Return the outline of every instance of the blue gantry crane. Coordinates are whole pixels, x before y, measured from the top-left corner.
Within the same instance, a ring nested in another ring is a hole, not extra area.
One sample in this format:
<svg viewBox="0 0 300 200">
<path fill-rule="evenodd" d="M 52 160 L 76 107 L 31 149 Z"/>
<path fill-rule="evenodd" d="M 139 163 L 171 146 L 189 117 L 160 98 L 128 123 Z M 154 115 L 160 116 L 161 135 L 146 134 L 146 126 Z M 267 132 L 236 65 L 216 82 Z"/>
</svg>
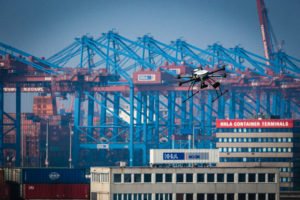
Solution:
<svg viewBox="0 0 300 200">
<path fill-rule="evenodd" d="M 63 96 L 73 100 L 74 104 L 71 112 L 73 117 L 72 128 L 72 149 L 70 161 L 73 166 L 82 166 L 84 159 L 86 165 L 91 165 L 92 160 L 84 152 L 94 152 L 102 160 L 102 164 L 113 164 L 118 161 L 127 161 L 130 166 L 137 165 L 147 165 L 149 148 L 186 148 L 191 147 L 191 141 L 187 135 L 194 134 L 195 148 L 207 148 L 214 147 L 214 141 L 215 119 L 233 118 L 251 118 L 262 113 L 283 118 L 299 118 L 299 60 L 283 53 L 277 60 L 269 60 L 246 50 L 240 47 L 226 48 L 219 44 L 214 44 L 202 49 L 181 39 L 176 40 L 166 44 L 148 35 L 131 40 L 113 31 L 109 31 L 96 38 L 85 36 L 75 39 L 72 44 L 45 60 L 38 58 L 5 44 L 1 44 L 0 52 L 1 56 L 0 63 L 0 151 L 5 147 L 2 142 L 5 134 L 4 127 L 8 125 L 3 122 L 3 116 L 9 114 L 4 112 L 4 93 L 17 91 L 16 117 L 11 117 L 18 134 L 16 149 L 20 144 L 20 95 L 23 88 L 29 86 L 33 88 L 41 87 L 44 93 L 52 94 L 54 102 L 59 101 L 56 96 Z M 210 71 L 225 64 L 228 75 L 221 85 L 230 91 L 213 103 L 215 91 L 210 88 L 203 90 L 193 98 L 184 101 L 189 96 L 187 87 L 179 87 L 176 79 L 176 75 L 191 73 L 193 69 L 201 67 Z M 15 165 L 20 166 L 20 154 Z M 3 165 L 3 156 L 1 160 Z"/>
</svg>

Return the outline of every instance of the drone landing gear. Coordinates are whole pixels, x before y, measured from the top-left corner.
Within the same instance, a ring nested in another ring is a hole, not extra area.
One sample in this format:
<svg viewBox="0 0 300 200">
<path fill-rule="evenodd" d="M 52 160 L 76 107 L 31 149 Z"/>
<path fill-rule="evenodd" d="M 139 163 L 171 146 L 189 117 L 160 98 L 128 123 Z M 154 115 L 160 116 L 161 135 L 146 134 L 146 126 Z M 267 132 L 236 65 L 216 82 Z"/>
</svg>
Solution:
<svg viewBox="0 0 300 200">
<path fill-rule="evenodd" d="M 216 98 L 211 101 L 214 102 L 222 96 L 228 92 L 228 90 L 226 90 L 223 92 L 220 90 L 222 89 L 218 90 L 221 92 L 219 94 L 217 90 L 216 92 L 217 96 Z"/>
</svg>

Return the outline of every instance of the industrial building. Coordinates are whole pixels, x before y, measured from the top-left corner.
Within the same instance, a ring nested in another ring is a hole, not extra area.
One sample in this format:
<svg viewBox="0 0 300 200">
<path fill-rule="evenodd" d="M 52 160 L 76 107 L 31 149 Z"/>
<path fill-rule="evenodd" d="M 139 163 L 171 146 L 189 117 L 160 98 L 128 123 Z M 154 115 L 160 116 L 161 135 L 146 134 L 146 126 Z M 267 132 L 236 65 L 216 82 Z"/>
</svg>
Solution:
<svg viewBox="0 0 300 200">
<path fill-rule="evenodd" d="M 220 161 L 216 166 L 223 167 L 276 167 L 280 169 L 280 186 L 281 190 L 298 190 L 300 185 L 299 179 L 300 165 L 299 155 L 300 137 L 299 121 L 286 119 L 249 119 L 245 120 L 239 119 L 234 120 L 216 120 L 216 135 L 217 141 L 216 145 L 220 153 Z"/>
<path fill-rule="evenodd" d="M 91 199 L 94 200 L 182 200 L 247 200 L 279 200 L 279 170 L 276 168 L 229 168 L 225 167 L 219 168 L 160 168 L 120 167 L 111 168 L 107 167 L 91 167 Z"/>
</svg>

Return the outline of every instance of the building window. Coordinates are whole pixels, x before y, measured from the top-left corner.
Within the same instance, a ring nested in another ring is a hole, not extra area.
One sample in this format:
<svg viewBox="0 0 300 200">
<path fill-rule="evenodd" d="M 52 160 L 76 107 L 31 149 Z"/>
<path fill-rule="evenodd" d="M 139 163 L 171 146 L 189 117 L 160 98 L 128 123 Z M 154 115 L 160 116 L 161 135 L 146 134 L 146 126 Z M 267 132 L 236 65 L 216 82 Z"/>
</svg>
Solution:
<svg viewBox="0 0 300 200">
<path fill-rule="evenodd" d="M 266 200 L 266 196 L 265 193 L 259 193 L 258 196 L 258 200 Z"/>
<path fill-rule="evenodd" d="M 172 200 L 172 193 L 167 193 L 169 194 L 165 194 L 165 200 Z"/>
<path fill-rule="evenodd" d="M 224 182 L 224 174 L 217 174 L 217 182 Z"/>
<path fill-rule="evenodd" d="M 152 200 L 152 194 L 150 193 L 146 194 L 144 194 L 144 199 L 142 200 Z"/>
<path fill-rule="evenodd" d="M 225 199 L 224 194 L 217 194 L 217 200 L 224 200 Z"/>
<path fill-rule="evenodd" d="M 125 194 L 127 193 L 123 194 L 123 200 L 131 200 L 131 194 Z"/>
<path fill-rule="evenodd" d="M 131 174 L 124 174 L 124 182 L 127 183 L 131 183 Z"/>
<path fill-rule="evenodd" d="M 170 193 L 166 193 L 164 194 L 160 193 L 156 193 L 155 196 L 155 200 L 172 200 L 172 194 Z"/>
<path fill-rule="evenodd" d="M 249 193 L 248 196 L 248 200 L 256 200 L 256 194 L 254 193 Z"/>
<path fill-rule="evenodd" d="M 230 173 L 232 174 L 227 174 L 227 182 L 234 182 L 234 174 Z"/>
<path fill-rule="evenodd" d="M 214 193 L 208 193 L 207 196 L 207 200 L 214 200 Z"/>
<path fill-rule="evenodd" d="M 145 183 L 149 183 L 152 182 L 151 175 L 152 174 L 144 174 L 144 181 Z"/>
<path fill-rule="evenodd" d="M 176 193 L 176 200 L 184 200 L 184 194 L 182 193 Z"/>
<path fill-rule="evenodd" d="M 204 182 L 204 174 L 197 174 L 197 182 Z"/>
<path fill-rule="evenodd" d="M 141 174 L 134 174 L 134 182 L 136 183 L 140 183 L 141 181 Z"/>
<path fill-rule="evenodd" d="M 275 182 L 275 174 L 271 173 L 273 174 L 268 174 L 268 182 Z"/>
<path fill-rule="evenodd" d="M 227 200 L 234 200 L 234 194 L 232 193 L 228 193 L 227 196 Z"/>
<path fill-rule="evenodd" d="M 238 182 L 245 182 L 246 180 L 246 174 L 238 174 Z"/>
<path fill-rule="evenodd" d="M 187 193 L 186 196 L 186 200 L 192 200 L 193 198 L 193 193 Z"/>
<path fill-rule="evenodd" d="M 197 196 L 197 200 L 205 200 L 205 194 L 201 193 L 198 193 Z"/>
<path fill-rule="evenodd" d="M 165 174 L 165 182 L 172 182 L 172 174 Z"/>
<path fill-rule="evenodd" d="M 248 182 L 256 182 L 256 174 L 254 173 L 249 173 L 248 176 Z"/>
<path fill-rule="evenodd" d="M 183 182 L 183 174 L 176 174 L 176 182 L 181 183 L 179 182 Z"/>
<path fill-rule="evenodd" d="M 121 174 L 114 174 L 113 177 L 114 179 L 114 183 L 121 183 Z"/>
<path fill-rule="evenodd" d="M 163 174 L 156 174 L 156 181 L 157 183 L 161 183 L 163 180 Z"/>
<path fill-rule="evenodd" d="M 186 174 L 186 182 L 193 182 L 193 174 Z"/>
<path fill-rule="evenodd" d="M 276 194 L 272 193 L 271 193 L 269 194 L 268 195 L 268 200 L 275 200 L 276 198 Z"/>
<path fill-rule="evenodd" d="M 214 174 L 213 173 L 209 173 L 208 175 L 207 173 L 207 182 L 214 182 Z"/>
<path fill-rule="evenodd" d="M 246 194 L 244 193 L 239 193 L 238 196 L 238 200 L 246 200 Z"/>
<path fill-rule="evenodd" d="M 134 194 L 134 200 L 144 200 L 142 198 L 142 194 L 140 193 L 136 194 Z"/>
<path fill-rule="evenodd" d="M 164 198 L 163 199 L 163 194 L 159 193 L 156 193 L 155 195 L 155 199 L 158 200 L 163 200 Z"/>
<path fill-rule="evenodd" d="M 259 173 L 258 176 L 258 181 L 261 182 L 265 182 L 265 174 Z"/>
</svg>

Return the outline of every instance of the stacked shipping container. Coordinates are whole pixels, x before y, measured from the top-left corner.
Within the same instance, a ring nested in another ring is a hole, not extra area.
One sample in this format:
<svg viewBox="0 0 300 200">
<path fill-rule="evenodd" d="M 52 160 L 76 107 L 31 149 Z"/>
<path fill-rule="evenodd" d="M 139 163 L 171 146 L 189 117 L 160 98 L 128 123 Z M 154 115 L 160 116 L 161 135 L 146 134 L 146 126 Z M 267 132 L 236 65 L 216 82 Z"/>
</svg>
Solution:
<svg viewBox="0 0 300 200">
<path fill-rule="evenodd" d="M 0 199 L 5 200 L 9 200 L 10 198 L 10 190 L 9 185 L 6 184 L 4 178 L 4 169 L 0 169 Z"/>
<path fill-rule="evenodd" d="M 36 96 L 34 97 L 33 108 L 33 112 L 35 115 L 42 116 L 47 116 L 54 115 L 53 108 L 52 97 L 50 96 Z"/>
<path fill-rule="evenodd" d="M 23 166 L 30 167 L 39 167 L 39 159 L 40 155 L 39 148 L 40 123 L 41 122 L 36 122 L 31 119 L 29 119 L 32 114 L 26 113 L 21 113 L 21 134 L 22 146 L 21 155 L 22 153 Z M 3 152 L 5 160 L 5 166 L 10 167 L 14 167 L 15 156 L 16 132 L 14 128 L 15 118 L 15 114 L 10 112 L 9 117 L 4 114 L 4 132 L 6 133 L 3 138 L 4 145 L 5 147 Z"/>
<path fill-rule="evenodd" d="M 89 180 L 85 169 L 54 168 L 13 168 L 5 168 L 5 178 L 6 182 L 16 185 L 14 191 L 15 195 L 14 199 L 18 199 L 17 194 L 26 200 L 31 199 L 89 199 L 89 193 L 90 187 Z"/>
<path fill-rule="evenodd" d="M 86 173 L 85 169 L 74 169 L 52 168 L 35 169 L 23 169 L 22 173 L 23 191 L 23 195 L 24 199 L 89 199 L 89 179 L 86 178 Z"/>
</svg>

